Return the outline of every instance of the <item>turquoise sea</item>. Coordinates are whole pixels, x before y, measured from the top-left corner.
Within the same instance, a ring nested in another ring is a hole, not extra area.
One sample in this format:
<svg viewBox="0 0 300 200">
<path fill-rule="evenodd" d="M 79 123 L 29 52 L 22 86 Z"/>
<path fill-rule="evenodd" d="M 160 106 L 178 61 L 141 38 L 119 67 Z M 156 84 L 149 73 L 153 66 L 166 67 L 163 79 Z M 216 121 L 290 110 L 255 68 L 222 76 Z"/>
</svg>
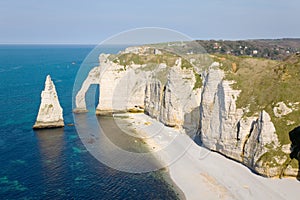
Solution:
<svg viewBox="0 0 300 200">
<path fill-rule="evenodd" d="M 50 74 L 55 84 L 64 113 L 65 124 L 73 124 L 72 105 L 72 91 L 75 78 L 81 64 L 93 47 L 88 45 L 0 45 L 0 199 L 132 199 L 176 199 L 177 195 L 164 180 L 160 172 L 155 172 L 140 174 L 125 173 L 110 168 L 102 164 L 90 155 L 81 142 L 74 126 L 67 126 L 62 129 L 55 129 L 39 131 L 32 130 L 40 104 L 40 94 L 44 87 L 46 75 Z M 105 47 L 105 53 L 117 53 L 121 47 Z M 97 66 L 97 58 L 94 63 L 89 64 Z"/>
</svg>

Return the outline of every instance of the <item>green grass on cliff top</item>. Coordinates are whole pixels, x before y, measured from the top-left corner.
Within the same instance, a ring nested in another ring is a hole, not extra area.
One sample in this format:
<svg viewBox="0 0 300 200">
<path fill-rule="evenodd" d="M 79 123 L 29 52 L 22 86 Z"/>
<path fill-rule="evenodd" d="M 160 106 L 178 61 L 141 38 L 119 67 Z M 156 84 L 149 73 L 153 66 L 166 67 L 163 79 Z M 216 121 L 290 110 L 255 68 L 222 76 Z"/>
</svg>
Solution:
<svg viewBox="0 0 300 200">
<path fill-rule="evenodd" d="M 275 126 L 278 137 L 281 144 L 290 144 L 288 132 L 300 124 L 300 110 L 298 106 L 295 106 L 299 109 L 281 118 L 274 117 L 273 108 L 278 102 L 284 102 L 287 106 L 290 102 L 293 104 L 300 101 L 300 57 L 295 55 L 284 61 L 275 61 L 261 58 L 241 57 L 226 55 L 215 55 L 214 60 L 223 63 L 221 67 L 225 72 L 225 79 L 232 80 L 236 82 L 232 85 L 234 89 L 242 90 L 237 101 L 237 108 L 245 108 L 249 104 L 249 111 L 245 116 L 257 116 L 261 110 L 266 110 L 270 115 Z M 295 124 L 288 125 L 291 120 Z M 236 66 L 236 69 L 233 68 L 233 62 Z"/>
<path fill-rule="evenodd" d="M 161 55 L 150 53 L 149 52 L 145 54 L 139 54 L 129 53 L 117 55 L 111 55 L 110 58 L 113 62 L 117 63 L 124 66 L 124 70 L 126 70 L 126 67 L 132 64 L 132 63 L 142 65 L 147 65 L 141 69 L 147 71 L 151 71 L 156 70 L 154 69 L 158 67 L 158 64 L 164 63 L 169 67 L 170 67 L 174 66 L 176 61 L 180 56 L 173 54 L 168 52 L 162 51 L 163 52 Z M 181 68 L 184 69 L 189 69 L 193 70 L 195 77 L 196 82 L 195 83 L 193 89 L 197 89 L 202 87 L 202 79 L 200 75 L 195 72 L 191 63 L 184 58 L 180 57 L 182 58 L 182 63 Z M 158 75 L 159 80 L 163 83 L 167 82 L 166 81 L 167 75 L 168 70 L 162 70 Z"/>
<path fill-rule="evenodd" d="M 127 53 L 125 54 L 121 54 L 121 55 L 117 57 L 119 61 L 114 60 L 116 61 L 113 62 L 119 62 L 120 65 L 122 65 L 126 66 L 132 64 L 132 63 L 137 64 L 143 65 L 144 64 L 150 64 L 154 63 L 157 64 L 164 63 L 168 65 L 166 66 L 174 66 L 175 64 L 175 62 L 178 58 L 178 56 L 167 53 L 161 54 L 163 55 L 147 54 L 141 54 Z"/>
</svg>

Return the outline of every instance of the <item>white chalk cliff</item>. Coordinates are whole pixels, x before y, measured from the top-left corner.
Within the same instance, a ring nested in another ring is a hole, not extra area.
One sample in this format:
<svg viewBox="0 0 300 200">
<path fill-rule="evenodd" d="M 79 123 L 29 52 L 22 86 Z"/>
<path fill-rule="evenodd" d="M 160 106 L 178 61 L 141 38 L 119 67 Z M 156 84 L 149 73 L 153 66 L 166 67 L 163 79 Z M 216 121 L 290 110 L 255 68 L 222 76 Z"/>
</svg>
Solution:
<svg viewBox="0 0 300 200">
<path fill-rule="evenodd" d="M 243 109 L 238 109 L 236 106 L 236 101 L 241 91 L 232 89 L 231 87 L 232 81 L 224 80 L 224 71 L 221 70 L 217 67 L 211 67 L 204 76 L 205 77 L 201 103 L 200 106 L 200 119 L 201 127 L 200 132 L 201 140 L 204 146 L 210 149 L 221 153 L 229 157 L 241 162 L 261 174 L 268 176 L 276 176 L 281 168 L 276 165 L 272 166 L 271 163 L 267 164 L 261 159 L 264 154 L 267 153 L 270 147 L 275 149 L 279 147 L 279 144 L 275 128 L 268 113 L 263 110 L 259 113 L 257 117 L 245 117 Z"/>
<path fill-rule="evenodd" d="M 280 144 L 275 127 L 268 112 L 262 109 L 250 117 L 246 117 L 247 105 L 243 108 L 238 108 L 236 102 L 241 92 L 232 88 L 234 82 L 225 79 L 225 72 L 221 70 L 218 62 L 212 63 L 210 67 L 205 69 L 201 72 L 202 82 L 202 88 L 194 88 L 199 71 L 192 68 L 183 67 L 182 58 L 177 58 L 173 65 L 169 66 L 164 62 L 158 63 L 154 67 L 145 63 L 136 63 L 134 59 L 124 62 L 122 55 L 129 55 L 136 60 L 135 55 L 153 57 L 156 51 L 149 51 L 150 47 L 131 47 L 120 53 L 116 60 L 111 60 L 109 54 L 101 54 L 99 58 L 100 65 L 91 70 L 76 97 L 76 107 L 74 111 L 86 111 L 85 94 L 91 84 L 99 84 L 100 94 L 96 114 L 104 115 L 123 111 L 136 112 L 142 111 L 166 125 L 184 130 L 192 138 L 199 134 L 203 146 L 223 154 L 244 164 L 255 171 L 266 176 L 278 176 L 284 164 L 288 158 L 289 148 Z M 291 112 L 281 104 L 273 111 L 282 115 Z M 290 166 L 285 170 L 285 174 L 295 176 L 299 170 Z M 277 150 L 280 154 L 269 155 L 272 150 Z M 159 51 L 158 57 L 164 53 Z"/>
<path fill-rule="evenodd" d="M 41 94 L 41 102 L 37 118 L 35 123 L 33 127 L 34 129 L 49 128 L 62 127 L 64 126 L 63 111 L 62 107 L 60 105 L 58 97 L 55 86 L 52 80 L 51 79 L 50 75 L 47 75 L 45 83 L 45 87 Z"/>
<path fill-rule="evenodd" d="M 169 67 L 165 62 L 146 64 L 130 61 L 128 65 L 121 64 L 119 58 L 113 60 L 109 60 L 110 54 L 100 54 L 99 59 L 100 65 L 92 69 L 83 83 L 81 88 L 76 96 L 76 107 L 73 112 L 83 112 L 87 111 L 85 100 L 85 95 L 90 85 L 95 84 L 99 84 L 99 102 L 96 110 L 96 114 L 101 115 L 105 115 L 117 112 L 122 112 L 126 111 L 133 112 L 144 112 L 168 126 L 180 128 L 184 129 L 190 136 L 195 136 L 198 128 L 199 116 L 199 109 L 201 89 L 194 87 L 196 80 L 196 76 L 200 76 L 191 68 L 186 68 L 182 67 L 182 59 L 179 57 L 169 57 L 175 62 Z M 121 52 L 119 57 L 123 55 L 137 56 L 148 56 L 154 59 L 161 58 L 161 51 L 152 49 L 148 47 L 130 47 Z"/>
</svg>

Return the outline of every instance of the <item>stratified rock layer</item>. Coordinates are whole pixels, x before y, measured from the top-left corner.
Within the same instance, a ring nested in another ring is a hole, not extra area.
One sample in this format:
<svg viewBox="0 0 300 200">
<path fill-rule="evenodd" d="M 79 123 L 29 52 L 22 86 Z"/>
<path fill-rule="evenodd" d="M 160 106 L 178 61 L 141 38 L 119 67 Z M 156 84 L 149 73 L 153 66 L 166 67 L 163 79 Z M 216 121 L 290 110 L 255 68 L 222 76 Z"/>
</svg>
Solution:
<svg viewBox="0 0 300 200">
<path fill-rule="evenodd" d="M 61 108 L 55 87 L 55 86 L 52 80 L 51 79 L 50 75 L 48 75 L 45 82 L 45 89 L 42 91 L 41 96 L 41 102 L 37 118 L 35 123 L 33 127 L 35 129 L 51 128 L 62 127 L 64 126 L 63 111 L 62 106 Z"/>
</svg>

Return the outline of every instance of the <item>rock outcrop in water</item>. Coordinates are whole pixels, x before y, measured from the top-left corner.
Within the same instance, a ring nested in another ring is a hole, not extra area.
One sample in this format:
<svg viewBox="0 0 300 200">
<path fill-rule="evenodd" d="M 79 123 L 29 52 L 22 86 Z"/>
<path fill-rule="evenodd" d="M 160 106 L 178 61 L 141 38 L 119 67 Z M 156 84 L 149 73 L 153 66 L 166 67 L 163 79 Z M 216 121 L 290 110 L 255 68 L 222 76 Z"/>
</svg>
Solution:
<svg viewBox="0 0 300 200">
<path fill-rule="evenodd" d="M 63 111 L 62 107 L 60 105 L 58 97 L 55 86 L 52 80 L 51 79 L 50 75 L 47 75 L 45 83 L 45 87 L 41 94 L 41 102 L 37 118 L 35 123 L 33 127 L 34 129 L 51 128 L 62 127 L 64 126 Z"/>
<path fill-rule="evenodd" d="M 91 84 L 100 84 L 99 102 L 96 110 L 96 114 L 104 115 L 116 112 L 144 112 L 168 126 L 180 128 L 193 138 L 198 133 L 203 146 L 227 156 L 244 164 L 261 175 L 272 177 L 280 175 L 284 165 L 288 165 L 283 174 L 290 176 L 296 176 L 298 172 L 298 166 L 293 162 L 289 165 L 289 147 L 288 132 L 294 124 L 300 123 L 297 113 L 300 109 L 297 97 L 293 92 L 297 90 L 298 82 L 293 83 L 290 90 L 285 89 L 293 75 L 297 75 L 298 68 L 289 68 L 290 71 L 296 70 L 295 72 L 288 74 L 285 66 L 279 66 L 275 61 L 263 60 L 251 58 L 237 58 L 233 57 L 221 58 L 215 62 L 211 62 L 209 67 L 203 68 L 196 72 L 192 65 L 188 65 L 185 59 L 159 51 L 159 55 L 149 47 L 131 47 L 117 55 L 100 54 L 100 66 L 93 68 L 84 82 L 76 97 L 76 111 L 86 111 L 85 94 Z M 189 56 L 191 62 L 196 60 Z M 294 80 L 298 80 L 295 76 Z"/>
</svg>

